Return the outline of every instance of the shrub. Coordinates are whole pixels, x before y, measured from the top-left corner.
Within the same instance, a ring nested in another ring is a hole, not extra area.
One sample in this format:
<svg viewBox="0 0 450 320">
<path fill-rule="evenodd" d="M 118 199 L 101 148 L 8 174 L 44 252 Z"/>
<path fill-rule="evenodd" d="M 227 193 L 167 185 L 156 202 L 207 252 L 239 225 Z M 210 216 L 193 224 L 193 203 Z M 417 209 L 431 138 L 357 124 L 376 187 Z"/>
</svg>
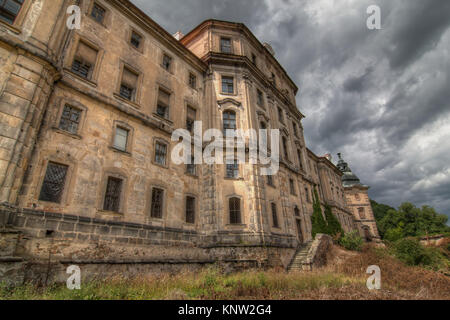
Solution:
<svg viewBox="0 0 450 320">
<path fill-rule="evenodd" d="M 338 243 L 343 247 L 348 250 L 357 251 L 361 251 L 363 246 L 364 242 L 363 238 L 359 235 L 357 231 L 353 231 L 353 232 L 348 233 L 343 236 L 340 238 Z"/>
<path fill-rule="evenodd" d="M 384 235 L 384 239 L 389 241 L 391 242 L 395 242 L 403 238 L 404 237 L 404 233 L 402 229 L 400 227 L 396 228 L 387 230 L 385 234 Z"/>
<path fill-rule="evenodd" d="M 432 257 L 427 253 L 425 249 L 420 243 L 417 239 L 411 238 L 404 238 L 406 239 L 401 239 L 394 243 L 394 248 L 395 256 L 402 261 L 408 265 L 415 266 L 422 264 L 427 265 L 431 263 Z"/>
<path fill-rule="evenodd" d="M 322 208 L 321 210 L 320 202 L 317 191 L 318 190 L 314 189 L 314 193 L 313 214 L 311 219 L 312 225 L 312 236 L 314 239 L 317 234 L 327 234 L 328 228 L 328 227 L 322 213 Z"/>
<path fill-rule="evenodd" d="M 343 232 L 341 225 L 338 219 L 333 215 L 331 207 L 327 204 L 325 207 L 325 216 L 328 226 L 327 230 L 327 234 L 332 235 L 330 236 L 335 236 L 339 234 L 342 234 Z"/>
</svg>

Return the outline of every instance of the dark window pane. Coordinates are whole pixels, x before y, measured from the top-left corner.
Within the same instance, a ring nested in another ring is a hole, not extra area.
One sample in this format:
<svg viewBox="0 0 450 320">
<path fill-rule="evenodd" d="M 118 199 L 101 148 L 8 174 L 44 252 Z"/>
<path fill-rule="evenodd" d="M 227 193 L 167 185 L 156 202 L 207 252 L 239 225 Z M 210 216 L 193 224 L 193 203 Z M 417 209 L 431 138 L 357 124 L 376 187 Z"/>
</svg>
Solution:
<svg viewBox="0 0 450 320">
<path fill-rule="evenodd" d="M 39 199 L 42 201 L 54 202 L 55 203 L 60 203 L 64 188 L 65 184 L 66 177 L 68 169 L 68 166 L 63 165 L 50 162 L 48 165 L 46 173 L 42 187 Z"/>
<path fill-rule="evenodd" d="M 155 162 L 158 164 L 165 166 L 166 164 L 167 146 L 167 145 L 160 143 L 156 143 L 155 150 Z"/>
<path fill-rule="evenodd" d="M 234 93 L 234 78 L 230 77 L 222 77 L 222 91 L 223 93 L 232 94 Z"/>
<path fill-rule="evenodd" d="M 103 23 L 105 15 L 105 9 L 104 9 L 97 4 L 95 2 L 92 10 L 91 15 L 97 22 L 102 23 Z"/>
<path fill-rule="evenodd" d="M 294 208 L 294 212 L 295 216 L 300 216 L 300 212 L 298 207 L 297 206 Z"/>
<path fill-rule="evenodd" d="M 230 53 L 232 52 L 231 47 L 231 39 L 227 38 L 221 38 L 221 52 L 224 53 Z"/>
<path fill-rule="evenodd" d="M 0 1 L 0 19 L 10 24 L 13 24 L 16 18 L 19 13 L 24 0 L 4 0 Z"/>
<path fill-rule="evenodd" d="M 223 124 L 224 132 L 225 136 L 227 134 L 227 130 L 236 130 L 237 126 L 236 125 L 236 115 L 234 112 L 230 111 L 227 111 L 223 113 Z"/>
<path fill-rule="evenodd" d="M 105 195 L 104 208 L 105 211 L 119 212 L 120 208 L 120 200 L 123 180 L 121 179 L 116 178 L 112 177 L 109 177 L 108 179 L 106 191 Z"/>
<path fill-rule="evenodd" d="M 136 48 L 139 48 L 142 40 L 142 37 L 138 34 L 134 32 L 132 32 L 131 39 L 130 41 L 132 45 Z"/>
<path fill-rule="evenodd" d="M 191 197 L 187 197 L 186 200 L 186 221 L 187 223 L 194 224 L 195 222 L 195 198 Z"/>
<path fill-rule="evenodd" d="M 230 224 L 241 224 L 242 222 L 241 218 L 240 199 L 238 198 L 230 198 L 229 201 L 230 220 Z"/>
<path fill-rule="evenodd" d="M 196 165 L 194 164 L 195 160 L 193 156 L 190 163 L 186 165 L 186 169 L 187 173 L 192 175 L 196 175 Z"/>
<path fill-rule="evenodd" d="M 277 212 L 276 204 L 274 203 L 271 204 L 272 209 L 273 225 L 274 227 L 278 228 L 279 226 Z"/>
<path fill-rule="evenodd" d="M 73 134 L 77 134 L 80 121 L 81 117 L 81 110 L 75 108 L 68 105 L 67 104 L 64 108 L 61 118 L 60 122 L 59 127 L 62 130 L 67 131 Z"/>
<path fill-rule="evenodd" d="M 196 85 L 197 80 L 196 76 L 191 73 L 190 75 L 189 73 L 189 83 L 190 87 L 194 88 L 195 89 L 197 85 L 197 83 Z"/>
<path fill-rule="evenodd" d="M 234 163 L 226 165 L 226 177 L 229 178 L 235 179 L 239 177 L 239 165 L 237 160 L 235 160 Z"/>
<path fill-rule="evenodd" d="M 88 63 L 84 62 L 80 59 L 76 59 L 73 61 L 72 68 L 72 72 L 73 72 L 80 76 L 84 78 L 90 78 L 91 70 L 92 66 Z"/>
<path fill-rule="evenodd" d="M 159 219 L 162 219 L 163 213 L 163 204 L 164 190 L 156 188 L 153 188 L 152 193 L 151 215 L 151 217 Z"/>
<path fill-rule="evenodd" d="M 132 101 L 134 96 L 134 89 L 123 84 L 122 84 L 120 88 L 120 96 L 128 100 Z"/>
<path fill-rule="evenodd" d="M 168 71 L 169 71 L 171 66 L 172 58 L 166 55 L 164 55 L 163 58 L 163 68 Z"/>
</svg>

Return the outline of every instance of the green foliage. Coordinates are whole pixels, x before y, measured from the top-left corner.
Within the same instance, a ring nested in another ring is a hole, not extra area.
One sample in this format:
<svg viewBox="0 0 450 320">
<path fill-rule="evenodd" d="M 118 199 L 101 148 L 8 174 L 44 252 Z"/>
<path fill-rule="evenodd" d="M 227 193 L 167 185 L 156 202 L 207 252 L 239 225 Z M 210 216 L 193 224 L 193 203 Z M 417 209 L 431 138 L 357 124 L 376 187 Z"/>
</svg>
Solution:
<svg viewBox="0 0 450 320">
<path fill-rule="evenodd" d="M 444 270 L 448 268 L 449 262 L 439 248 L 431 247 L 424 247 L 417 239 L 413 238 L 405 238 L 395 242 L 393 246 L 394 254 L 398 259 L 402 261 L 408 265 L 415 266 L 422 266 L 436 270 Z"/>
<path fill-rule="evenodd" d="M 348 250 L 357 251 L 361 251 L 363 246 L 364 242 L 363 238 L 359 235 L 357 231 L 353 231 L 353 232 L 348 233 L 341 237 L 338 242 L 341 246 Z"/>
<path fill-rule="evenodd" d="M 333 215 L 331 207 L 327 204 L 325 207 L 325 217 L 328 225 L 327 227 L 327 231 L 326 233 L 332 236 L 335 236 L 339 234 L 343 234 L 343 231 L 340 223 L 338 219 Z"/>
<path fill-rule="evenodd" d="M 422 208 L 418 208 L 410 203 L 404 203 L 396 210 L 385 205 L 380 205 L 373 201 L 372 205 L 380 234 L 382 238 L 391 241 L 395 241 L 404 237 L 409 237 L 422 236 L 449 232 L 450 228 L 446 225 L 448 218 L 446 215 L 438 214 L 435 209 L 428 206 L 423 206 Z"/>
<path fill-rule="evenodd" d="M 328 227 L 326 222 L 323 216 L 317 191 L 318 190 L 314 189 L 314 201 L 313 206 L 312 225 L 312 236 L 314 239 L 317 234 L 327 234 L 328 232 Z"/>
</svg>

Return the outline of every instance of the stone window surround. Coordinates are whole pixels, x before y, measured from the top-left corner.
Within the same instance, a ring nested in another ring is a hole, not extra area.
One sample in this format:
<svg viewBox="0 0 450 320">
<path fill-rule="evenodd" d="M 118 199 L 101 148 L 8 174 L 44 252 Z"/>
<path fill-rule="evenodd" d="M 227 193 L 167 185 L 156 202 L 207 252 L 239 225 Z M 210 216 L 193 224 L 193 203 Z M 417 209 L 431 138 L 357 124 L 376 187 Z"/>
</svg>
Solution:
<svg viewBox="0 0 450 320">
<path fill-rule="evenodd" d="M 145 213 L 145 219 L 147 223 L 156 223 L 156 225 L 163 227 L 164 222 L 167 217 L 167 192 L 168 188 L 165 182 L 157 180 L 151 180 L 148 187 L 146 204 Z M 163 190 L 163 199 L 162 214 L 162 218 L 156 218 L 151 216 L 152 202 L 153 189 L 155 188 Z M 183 212 L 183 218 L 185 213 Z M 185 221 L 184 217 L 182 221 Z"/>
<path fill-rule="evenodd" d="M 84 132 L 85 125 L 87 117 L 88 108 L 79 102 L 71 99 L 65 98 L 61 98 L 61 100 L 57 103 L 58 107 L 58 111 L 57 116 L 53 122 L 52 129 L 59 133 L 64 134 L 76 139 L 82 139 Z M 81 118 L 79 123 L 78 130 L 77 134 L 73 134 L 67 131 L 60 129 L 59 126 L 64 109 L 66 105 L 79 109 L 81 112 Z"/>
<path fill-rule="evenodd" d="M 166 72 L 170 73 L 170 74 L 174 75 L 175 65 L 175 60 L 173 54 L 172 54 L 167 51 L 163 49 L 162 48 L 160 55 L 160 65 L 162 69 Z M 164 58 L 165 56 L 169 57 L 171 59 L 169 69 L 166 69 L 163 64 Z"/>
<path fill-rule="evenodd" d="M 170 169 L 170 158 L 171 150 L 170 146 L 171 146 L 170 142 L 164 139 L 164 138 L 154 136 L 153 139 L 152 145 L 153 147 L 151 155 L 151 163 L 156 166 L 166 169 Z M 157 163 L 155 158 L 156 156 L 156 144 L 158 143 L 165 144 L 167 147 L 166 160 L 166 164 L 165 166 L 158 163 Z"/>
<path fill-rule="evenodd" d="M 17 34 L 23 33 L 22 32 L 22 28 L 29 10 L 33 1 L 31 0 L 24 0 L 24 3 L 23 3 L 21 8 L 12 25 L 7 22 L 2 20 L 0 20 L 0 25 L 7 27 L 8 29 Z"/>
<path fill-rule="evenodd" d="M 68 53 L 67 58 L 64 64 L 64 69 L 79 80 L 83 81 L 91 86 L 97 87 L 97 83 L 100 71 L 100 65 L 104 54 L 104 50 L 98 45 L 96 43 L 77 33 L 75 33 L 73 39 L 72 45 Z M 91 79 L 87 79 L 80 76 L 76 74 L 71 70 L 74 59 L 80 42 L 82 42 L 86 45 L 97 51 L 97 58 L 95 64 L 94 69 L 92 73 Z"/>
<path fill-rule="evenodd" d="M 225 112 L 230 111 L 235 113 L 236 117 L 236 130 L 239 130 L 240 128 L 241 116 L 240 111 L 242 110 L 238 107 L 233 105 L 230 105 L 220 110 L 220 122 L 221 120 L 220 126 L 222 134 L 226 133 L 225 132 L 224 129 L 223 120 L 223 116 Z M 224 135 L 224 139 L 225 141 L 225 137 Z"/>
<path fill-rule="evenodd" d="M 281 228 L 282 222 L 280 213 L 279 208 L 279 207 L 276 201 L 272 200 L 273 201 L 269 201 L 270 218 L 271 224 L 271 228 L 274 229 L 278 230 L 278 231 L 283 229 Z M 274 225 L 273 216 L 272 206 L 274 203 L 276 210 L 276 214 L 278 221 L 278 226 L 276 226 Z"/>
<path fill-rule="evenodd" d="M 187 82 L 189 87 L 194 90 L 198 91 L 199 84 L 198 82 L 199 78 L 196 72 L 192 71 L 188 71 L 187 76 Z M 192 87 L 190 84 L 190 80 L 191 76 L 195 77 L 196 83 L 195 82 L 195 87 Z"/>
<path fill-rule="evenodd" d="M 113 94 L 115 98 L 128 104 L 132 106 L 137 109 L 141 108 L 140 102 L 141 100 L 142 89 L 143 77 L 143 73 L 138 71 L 139 69 L 132 66 L 120 59 L 120 66 L 119 68 L 120 72 L 118 77 L 115 91 Z M 128 100 L 124 98 L 120 95 L 120 90 L 122 83 L 123 73 L 125 68 L 138 76 L 137 82 L 135 96 L 134 101 Z"/>
<path fill-rule="evenodd" d="M 131 156 L 133 150 L 134 132 L 134 128 L 128 124 L 129 123 L 119 120 L 115 120 L 113 123 L 113 128 L 110 143 L 110 147 L 113 151 Z M 128 131 L 127 143 L 125 151 L 115 148 L 114 146 L 116 131 L 117 127 L 124 129 Z"/>
<path fill-rule="evenodd" d="M 86 9 L 85 13 L 87 17 L 97 24 L 103 26 L 104 28 L 108 28 L 111 24 L 112 18 L 112 12 L 104 2 L 105 1 L 96 0 L 92 0 L 86 8 Z M 98 4 L 97 5 L 105 10 L 105 15 L 103 20 L 103 24 L 94 19 L 91 15 L 94 5 L 94 4 Z"/>
<path fill-rule="evenodd" d="M 41 163 L 39 177 L 38 175 L 38 180 L 33 198 L 37 205 L 40 206 L 47 207 L 50 202 L 39 200 L 40 194 L 44 181 L 47 170 L 48 164 L 51 162 L 67 166 L 68 168 L 65 180 L 65 183 L 63 193 L 61 196 L 61 200 L 59 203 L 55 203 L 51 202 L 52 207 L 60 207 L 61 209 L 68 205 L 70 201 L 70 197 L 72 196 L 72 191 L 74 187 L 74 182 L 72 178 L 77 166 L 75 162 L 71 160 L 63 158 L 59 155 L 47 155 L 39 162 Z"/>
<path fill-rule="evenodd" d="M 193 193 L 185 193 L 183 198 L 184 202 L 183 207 L 183 218 L 184 226 L 187 227 L 196 227 L 198 226 L 199 214 L 199 208 L 200 208 L 198 199 L 199 199 L 198 195 L 197 195 Z M 194 219 L 194 224 L 190 223 L 187 222 L 186 212 L 187 208 L 187 197 L 191 197 L 195 199 L 195 204 L 194 208 L 195 212 Z"/>
<path fill-rule="evenodd" d="M 224 159 L 224 163 L 223 165 L 225 170 L 224 171 L 224 178 L 222 178 L 226 181 L 233 181 L 244 180 L 242 173 L 242 164 L 239 164 L 238 162 L 238 176 L 236 177 L 228 177 L 227 174 L 227 164 L 226 159 Z M 237 157 L 235 160 L 238 161 Z"/>
<path fill-rule="evenodd" d="M 132 49 L 137 51 L 142 54 L 144 53 L 145 41 L 146 43 L 144 33 L 139 31 L 135 28 L 131 26 L 130 26 L 126 34 L 126 41 L 128 44 Z M 137 48 L 131 44 L 131 41 L 133 33 L 134 33 L 140 36 L 141 38 L 140 44 L 138 48 Z"/>
<path fill-rule="evenodd" d="M 125 215 L 125 211 L 127 199 L 126 195 L 128 194 L 128 176 L 122 169 L 116 168 L 105 168 L 103 172 L 101 180 L 100 192 L 98 196 L 98 212 L 101 214 L 106 214 L 115 216 L 124 217 Z M 122 180 L 122 187 L 121 191 L 119 208 L 119 212 L 112 212 L 103 210 L 106 191 L 107 186 L 109 177 L 117 178 Z"/>
<path fill-rule="evenodd" d="M 188 109 L 190 108 L 196 111 L 196 116 L 195 121 L 199 121 L 200 109 L 199 105 L 190 100 L 186 99 L 185 98 L 184 105 L 184 119 L 183 123 L 185 127 L 186 125 L 186 121 L 188 113 Z M 170 113 L 170 110 L 169 111 Z"/>
<path fill-rule="evenodd" d="M 155 89 L 154 108 L 153 106 L 152 115 L 154 116 L 158 119 L 162 120 L 166 122 L 171 125 L 173 124 L 172 120 L 173 111 L 175 103 L 175 96 L 174 91 L 169 88 L 161 83 L 157 83 Z M 166 93 L 170 95 L 167 118 L 164 118 L 158 115 L 157 113 L 159 94 L 159 90 L 165 91 Z"/>
<path fill-rule="evenodd" d="M 223 220 L 225 227 L 225 229 L 242 229 L 246 227 L 247 227 L 246 220 L 246 218 L 243 197 L 239 195 L 235 194 L 232 194 L 225 197 L 225 206 L 226 214 L 223 215 Z M 240 206 L 241 224 L 231 224 L 230 217 L 230 213 L 229 200 L 232 198 L 236 198 L 240 199 Z"/>
<path fill-rule="evenodd" d="M 295 196 L 297 196 L 296 187 L 295 188 L 296 183 L 295 182 L 295 178 L 293 177 L 289 177 L 289 181 L 290 195 Z M 292 187 L 294 189 L 291 189 L 291 185 Z M 291 183 L 292 180 L 292 185 Z"/>
</svg>

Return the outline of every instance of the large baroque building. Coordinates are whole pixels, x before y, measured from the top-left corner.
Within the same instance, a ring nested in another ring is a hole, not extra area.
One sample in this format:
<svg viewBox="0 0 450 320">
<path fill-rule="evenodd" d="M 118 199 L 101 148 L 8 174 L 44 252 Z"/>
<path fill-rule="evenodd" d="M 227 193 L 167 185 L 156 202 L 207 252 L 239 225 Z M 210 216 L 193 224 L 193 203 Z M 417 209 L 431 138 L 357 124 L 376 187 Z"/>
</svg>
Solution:
<svg viewBox="0 0 450 320">
<path fill-rule="evenodd" d="M 175 38 L 127 0 L 6 0 L 0 2 L 0 196 L 3 222 L 26 236 L 15 254 L 36 257 L 48 257 L 44 248 L 60 243 L 60 257 L 73 257 L 74 248 L 87 250 L 101 242 L 115 248 L 140 248 L 143 256 L 202 256 L 204 252 L 197 248 L 273 248 L 281 262 L 300 244 L 311 240 L 311 218 L 315 188 L 322 203 L 330 205 L 345 231 L 363 229 L 364 220 L 348 204 L 347 187 L 340 182 L 344 174 L 326 157 L 319 157 L 305 146 L 302 122 L 304 116 L 296 105 L 297 87 L 277 60 L 270 45 L 261 43 L 244 24 L 207 20 L 183 37 L 179 32 Z M 280 129 L 281 162 L 280 171 L 275 176 L 262 176 L 259 165 L 250 164 L 206 165 L 175 165 L 169 158 L 176 142 L 171 140 L 172 131 L 181 128 L 192 130 L 194 121 L 201 121 L 204 129 Z M 67 7 L 75 4 L 81 8 L 81 29 L 67 28 Z M 372 232 L 376 235 L 376 225 L 369 223 Z"/>
</svg>

